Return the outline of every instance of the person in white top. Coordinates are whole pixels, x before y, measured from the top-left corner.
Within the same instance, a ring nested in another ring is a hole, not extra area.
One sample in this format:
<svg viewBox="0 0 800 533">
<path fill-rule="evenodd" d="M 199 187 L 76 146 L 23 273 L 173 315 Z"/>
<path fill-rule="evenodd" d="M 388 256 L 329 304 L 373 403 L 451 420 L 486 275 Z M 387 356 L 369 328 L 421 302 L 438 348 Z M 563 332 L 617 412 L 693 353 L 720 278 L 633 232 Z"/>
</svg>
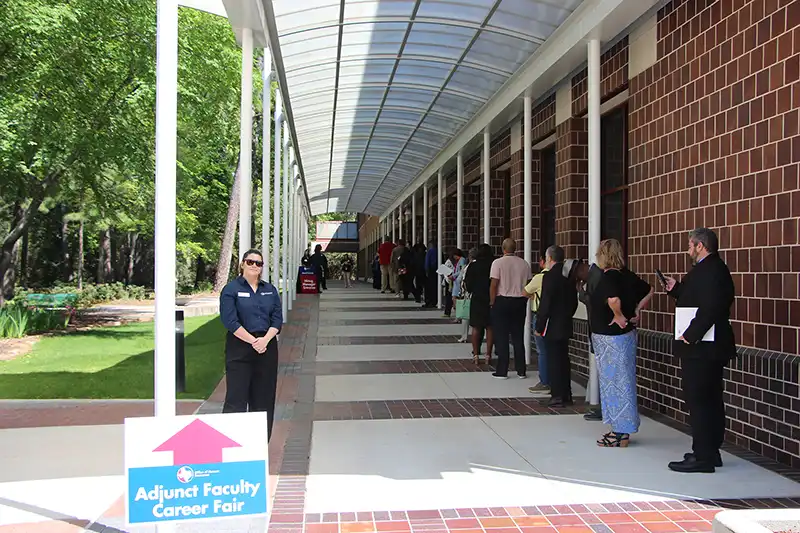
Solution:
<svg viewBox="0 0 800 533">
<path fill-rule="evenodd" d="M 514 239 L 506 238 L 502 245 L 504 255 L 492 263 L 490 274 L 491 280 L 490 292 L 491 320 L 494 331 L 496 352 L 498 357 L 497 367 L 493 377 L 506 380 L 509 368 L 510 355 L 509 337 L 514 348 L 515 369 L 519 378 L 527 378 L 526 369 L 524 338 L 524 330 L 528 299 L 523 289 L 531 278 L 531 269 L 529 263 L 516 255 L 516 243 Z"/>
</svg>

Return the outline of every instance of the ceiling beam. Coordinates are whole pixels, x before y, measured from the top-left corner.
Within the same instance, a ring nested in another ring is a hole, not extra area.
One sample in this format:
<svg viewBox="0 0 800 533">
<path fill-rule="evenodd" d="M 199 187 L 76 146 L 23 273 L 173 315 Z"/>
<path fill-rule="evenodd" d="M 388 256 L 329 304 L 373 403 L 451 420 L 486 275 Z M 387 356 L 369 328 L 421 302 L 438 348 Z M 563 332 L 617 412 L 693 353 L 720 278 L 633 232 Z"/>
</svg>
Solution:
<svg viewBox="0 0 800 533">
<path fill-rule="evenodd" d="M 599 38 L 604 41 L 611 40 L 656 6 L 660 4 L 662 0 L 585 0 L 582 4 L 566 19 L 552 35 L 495 94 L 428 165 L 397 197 L 382 213 L 382 217 L 389 216 L 411 192 L 420 187 L 475 137 L 482 134 L 485 127 L 489 126 L 494 118 L 500 115 L 529 89 L 535 98 L 548 91 L 572 71 L 586 61 L 587 52 L 585 44 L 589 38 Z M 367 213 L 375 211 L 366 206 Z"/>
</svg>

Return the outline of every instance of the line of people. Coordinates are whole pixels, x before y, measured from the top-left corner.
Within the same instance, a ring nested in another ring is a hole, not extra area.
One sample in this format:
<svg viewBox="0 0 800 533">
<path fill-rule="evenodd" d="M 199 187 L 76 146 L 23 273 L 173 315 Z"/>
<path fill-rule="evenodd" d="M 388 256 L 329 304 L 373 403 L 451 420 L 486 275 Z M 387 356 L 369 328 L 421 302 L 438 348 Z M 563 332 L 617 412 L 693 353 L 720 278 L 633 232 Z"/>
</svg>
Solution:
<svg viewBox="0 0 800 533">
<path fill-rule="evenodd" d="M 441 268 L 445 274 L 445 316 L 450 316 L 454 307 L 465 328 L 460 340 L 466 341 L 468 330 L 472 327 L 473 361 L 478 364 L 482 339 L 487 339 L 485 362 L 489 365 L 494 347 L 498 359 L 492 377 L 507 380 L 510 366 L 510 345 L 514 347 L 515 370 L 519 378 L 527 378 L 524 338 L 527 303 L 531 305 L 534 342 L 537 347 L 540 382 L 529 389 L 533 392 L 550 391 L 549 407 L 573 406 L 571 380 L 570 341 L 573 336 L 573 322 L 580 300 L 586 306 L 591 350 L 595 355 L 601 400 L 599 408 L 586 414 L 589 420 L 602 420 L 612 428 L 597 440 L 597 446 L 625 449 L 641 424 L 638 408 L 636 360 L 640 317 L 656 292 L 652 286 L 626 266 L 622 244 L 614 239 L 603 240 L 596 252 L 594 265 L 578 259 L 566 259 L 563 249 L 555 245 L 549 247 L 539 263 L 541 272 L 531 277 L 530 265 L 516 254 L 516 243 L 512 238 L 503 241 L 503 256 L 494 260 L 489 244 L 481 244 L 465 256 L 461 250 L 454 250 Z M 670 277 L 662 277 L 663 290 L 676 301 L 676 309 L 695 310 L 696 314 L 685 332 L 675 340 L 674 352 L 681 362 L 683 387 L 693 435 L 693 450 L 680 461 L 671 462 L 668 468 L 680 472 L 712 472 L 722 464 L 719 449 L 724 439 L 723 369 L 737 353 L 730 320 L 730 308 L 734 300 L 734 286 L 729 270 L 719 256 L 717 234 L 706 228 L 700 228 L 690 233 L 688 254 L 694 266 L 681 283 Z M 706 334 L 714 330 L 717 336 L 709 340 Z"/>
<path fill-rule="evenodd" d="M 390 237 L 386 235 L 372 261 L 373 288 L 382 292 L 396 294 L 398 298 L 408 299 L 412 295 L 417 303 L 424 303 L 423 307 L 432 308 L 438 305 L 438 296 L 436 292 L 438 260 L 436 246 L 432 242 L 428 248 L 421 242 L 411 247 L 407 246 L 404 239 L 399 239 L 397 243 L 392 242 Z"/>
</svg>

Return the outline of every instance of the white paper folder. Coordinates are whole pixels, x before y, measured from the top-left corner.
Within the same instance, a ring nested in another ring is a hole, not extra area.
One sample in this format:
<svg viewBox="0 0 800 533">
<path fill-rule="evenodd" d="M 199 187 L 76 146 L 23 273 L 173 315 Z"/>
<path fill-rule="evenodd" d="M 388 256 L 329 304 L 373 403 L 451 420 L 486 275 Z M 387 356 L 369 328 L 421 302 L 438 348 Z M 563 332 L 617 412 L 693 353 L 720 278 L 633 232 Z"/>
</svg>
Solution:
<svg viewBox="0 0 800 533">
<path fill-rule="evenodd" d="M 675 340 L 679 339 L 683 334 L 697 314 L 698 308 L 694 307 L 687 307 L 685 308 L 676 308 L 675 313 Z M 713 342 L 715 339 L 715 326 L 713 325 L 705 334 L 701 340 L 708 342 Z"/>
</svg>

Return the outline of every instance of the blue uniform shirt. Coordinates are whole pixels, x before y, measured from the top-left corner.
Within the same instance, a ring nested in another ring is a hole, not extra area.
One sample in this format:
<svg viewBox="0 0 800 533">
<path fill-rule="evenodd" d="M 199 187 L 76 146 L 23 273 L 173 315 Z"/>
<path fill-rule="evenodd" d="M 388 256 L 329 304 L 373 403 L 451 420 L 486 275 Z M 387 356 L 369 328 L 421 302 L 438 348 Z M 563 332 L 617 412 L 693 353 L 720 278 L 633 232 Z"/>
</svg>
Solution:
<svg viewBox="0 0 800 533">
<path fill-rule="evenodd" d="M 253 291 L 250 285 L 242 275 L 227 284 L 222 291 L 220 297 L 220 317 L 226 329 L 233 333 L 241 326 L 249 332 L 266 332 L 272 327 L 281 330 L 283 322 L 281 301 L 277 289 L 270 283 L 263 281 L 259 281 L 257 291 Z"/>
</svg>

